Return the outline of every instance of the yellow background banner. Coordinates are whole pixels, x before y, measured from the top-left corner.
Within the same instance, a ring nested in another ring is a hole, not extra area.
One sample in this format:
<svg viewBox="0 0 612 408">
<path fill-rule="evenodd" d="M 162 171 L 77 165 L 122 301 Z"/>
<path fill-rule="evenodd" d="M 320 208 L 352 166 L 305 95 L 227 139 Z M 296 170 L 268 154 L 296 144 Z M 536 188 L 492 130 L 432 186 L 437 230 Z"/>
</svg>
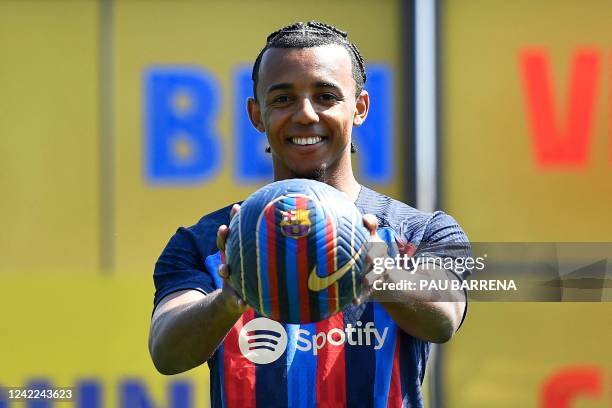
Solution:
<svg viewBox="0 0 612 408">
<path fill-rule="evenodd" d="M 401 89 L 398 2 L 340 1 L 285 2 L 219 1 L 188 2 L 86 1 L 0 1 L 0 90 L 0 148 L 2 155 L 0 218 L 0 291 L 0 386 L 21 387 L 38 380 L 57 387 L 77 387 L 76 407 L 133 407 L 137 406 L 204 407 L 209 405 L 208 369 L 205 365 L 180 376 L 164 377 L 155 370 L 148 353 L 147 341 L 154 291 L 152 276 L 154 263 L 177 226 L 193 224 L 206 213 L 245 198 L 265 182 L 239 182 L 234 172 L 236 123 L 234 74 L 239 67 L 252 64 L 270 32 L 295 21 L 322 20 L 348 31 L 367 61 L 385 65 L 393 75 L 391 106 L 399 119 L 402 99 L 395 89 Z M 194 184 L 155 185 L 148 182 L 145 172 L 146 132 L 146 71 L 157 66 L 189 67 L 209 74 L 219 86 L 219 103 L 212 125 L 221 145 L 220 167 L 209 177 Z M 392 152 L 398 164 L 388 182 L 369 185 L 397 197 L 401 196 L 403 132 L 393 123 Z M 102 156 L 100 147 L 112 148 L 110 156 Z M 113 267 L 102 270 L 101 261 Z M 101 183 L 111 190 L 100 189 Z"/>
<path fill-rule="evenodd" d="M 450 1 L 444 1 L 441 13 L 442 137 L 443 200 L 446 210 L 458 219 L 473 242 L 609 242 L 612 238 L 612 182 L 610 92 L 610 49 L 612 3 L 605 1 Z M 612 342 L 612 303 L 472 303 L 467 321 L 446 350 L 446 399 L 451 407 L 547 407 L 544 396 L 544 385 L 563 370 L 589 367 L 598 371 L 600 391 L 592 397 L 582 389 L 572 399 L 572 407 L 607 407 L 611 405 L 612 352 L 609 346 Z M 522 58 L 534 50 L 546 56 L 558 143 L 571 135 L 568 125 L 571 114 L 571 81 L 576 79 L 576 53 L 586 50 L 597 58 L 598 66 L 588 137 L 587 160 L 580 163 L 560 162 L 550 166 L 538 160 L 536 138 Z M 572 394 L 571 385 L 565 384 L 565 393 Z"/>
</svg>

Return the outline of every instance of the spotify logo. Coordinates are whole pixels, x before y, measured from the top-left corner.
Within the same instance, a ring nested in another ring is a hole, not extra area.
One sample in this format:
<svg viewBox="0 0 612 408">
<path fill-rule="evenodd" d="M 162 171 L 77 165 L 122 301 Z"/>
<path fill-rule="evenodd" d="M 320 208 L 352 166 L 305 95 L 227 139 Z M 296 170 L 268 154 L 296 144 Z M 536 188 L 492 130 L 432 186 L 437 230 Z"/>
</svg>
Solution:
<svg viewBox="0 0 612 408">
<path fill-rule="evenodd" d="M 287 344 L 287 334 L 283 326 L 279 323 L 273 320 L 261 317 L 252 320 L 243 326 L 239 334 L 239 347 L 242 354 L 250 361 L 257 364 L 268 364 L 277 360 L 285 351 Z"/>
</svg>

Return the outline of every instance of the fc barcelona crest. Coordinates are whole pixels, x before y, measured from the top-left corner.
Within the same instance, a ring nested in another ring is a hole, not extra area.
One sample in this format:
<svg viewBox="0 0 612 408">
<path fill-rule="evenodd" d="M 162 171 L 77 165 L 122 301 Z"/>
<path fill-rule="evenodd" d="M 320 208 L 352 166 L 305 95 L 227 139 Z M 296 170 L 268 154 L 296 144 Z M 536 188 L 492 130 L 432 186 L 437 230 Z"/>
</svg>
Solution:
<svg viewBox="0 0 612 408">
<path fill-rule="evenodd" d="M 296 239 L 305 236 L 309 233 L 311 225 L 309 214 L 310 210 L 304 209 L 297 209 L 295 210 L 281 211 L 282 219 L 280 225 L 282 234 L 288 237 Z"/>
</svg>

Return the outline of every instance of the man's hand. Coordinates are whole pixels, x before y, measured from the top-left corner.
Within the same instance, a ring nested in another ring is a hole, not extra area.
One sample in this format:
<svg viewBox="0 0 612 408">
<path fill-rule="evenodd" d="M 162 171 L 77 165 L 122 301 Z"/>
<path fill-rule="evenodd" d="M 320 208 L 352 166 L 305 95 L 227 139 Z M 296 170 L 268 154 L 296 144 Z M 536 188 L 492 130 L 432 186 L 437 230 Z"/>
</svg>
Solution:
<svg viewBox="0 0 612 408">
<path fill-rule="evenodd" d="M 223 280 L 223 285 L 221 291 L 221 295 L 227 308 L 234 313 L 244 313 L 249 307 L 246 303 L 229 283 L 230 272 L 228 263 L 222 263 L 218 269 L 218 274 Z M 225 245 L 230 232 L 228 225 L 221 225 L 218 230 L 216 241 L 218 249 L 221 251 L 224 262 L 227 260 L 225 250 Z M 230 212 L 230 222 L 240 209 L 240 204 L 234 204 Z"/>
<path fill-rule="evenodd" d="M 371 214 L 365 214 L 363 217 L 363 224 L 370 233 L 368 247 L 368 252 L 366 258 L 365 272 L 362 282 L 362 289 L 360 294 L 353 302 L 356 306 L 368 300 L 372 293 L 372 285 L 375 279 L 379 279 L 381 277 L 372 271 L 373 264 L 375 259 L 387 256 L 387 245 L 380 237 L 377 232 L 378 224 L 377 218 Z"/>
</svg>

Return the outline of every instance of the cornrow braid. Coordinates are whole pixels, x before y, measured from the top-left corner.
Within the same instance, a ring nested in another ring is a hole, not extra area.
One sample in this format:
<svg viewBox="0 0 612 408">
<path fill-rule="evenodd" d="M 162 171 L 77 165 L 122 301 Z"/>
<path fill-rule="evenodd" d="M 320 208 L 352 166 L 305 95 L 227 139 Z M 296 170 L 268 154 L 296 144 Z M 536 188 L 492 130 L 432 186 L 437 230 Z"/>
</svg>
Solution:
<svg viewBox="0 0 612 408">
<path fill-rule="evenodd" d="M 259 70 L 264 52 L 271 48 L 307 48 L 334 44 L 342 46 L 346 49 L 351 59 L 352 71 L 353 78 L 356 83 L 356 97 L 360 94 L 367 79 L 364 59 L 355 44 L 351 43 L 348 39 L 347 32 L 341 30 L 331 25 L 314 21 L 310 21 L 306 23 L 300 22 L 289 25 L 271 33 L 267 38 L 266 44 L 257 57 L 253 66 L 252 76 L 254 97 L 257 101 L 257 88 L 259 76 Z"/>
</svg>

